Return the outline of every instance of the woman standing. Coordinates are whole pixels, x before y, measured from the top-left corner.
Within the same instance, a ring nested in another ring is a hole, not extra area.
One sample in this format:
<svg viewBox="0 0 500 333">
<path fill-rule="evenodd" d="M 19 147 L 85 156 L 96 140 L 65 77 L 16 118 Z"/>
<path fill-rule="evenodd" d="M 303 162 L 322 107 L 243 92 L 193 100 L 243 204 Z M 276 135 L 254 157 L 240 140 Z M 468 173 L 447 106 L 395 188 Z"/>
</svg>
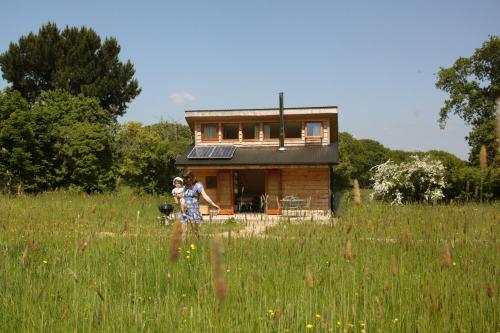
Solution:
<svg viewBox="0 0 500 333">
<path fill-rule="evenodd" d="M 184 195 L 186 208 L 185 214 L 181 214 L 180 220 L 183 226 L 183 233 L 186 229 L 186 223 L 192 223 L 192 227 L 194 228 L 195 234 L 197 234 L 198 225 L 196 224 L 203 222 L 203 218 L 201 212 L 200 213 L 199 198 L 200 194 L 209 204 L 216 208 L 220 210 L 219 205 L 215 204 L 208 194 L 205 191 L 203 185 L 199 182 L 191 171 L 187 171 L 183 176 L 185 183 Z"/>
</svg>

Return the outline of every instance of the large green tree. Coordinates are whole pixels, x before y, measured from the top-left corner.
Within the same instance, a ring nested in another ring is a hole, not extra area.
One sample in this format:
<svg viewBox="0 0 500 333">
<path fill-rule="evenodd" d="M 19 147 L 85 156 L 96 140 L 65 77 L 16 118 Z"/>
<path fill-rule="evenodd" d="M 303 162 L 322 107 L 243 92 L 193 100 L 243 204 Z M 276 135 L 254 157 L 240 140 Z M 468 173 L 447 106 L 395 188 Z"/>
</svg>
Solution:
<svg viewBox="0 0 500 333">
<path fill-rule="evenodd" d="M 101 108 L 97 99 L 83 96 L 74 96 L 62 90 L 43 92 L 31 106 L 17 91 L 8 89 L 0 92 L 0 163 L 0 186 L 11 190 L 19 186 L 25 191 L 35 192 L 63 187 L 76 186 L 88 192 L 101 191 L 114 188 L 114 171 L 112 147 L 112 130 L 113 120 L 109 112 Z"/>
<path fill-rule="evenodd" d="M 191 141 L 191 132 L 188 126 L 173 123 L 161 122 L 153 125 L 145 126 L 138 122 L 128 122 L 121 126 L 115 137 L 115 149 L 117 157 L 117 166 L 119 174 L 122 176 L 126 183 L 140 190 L 151 193 L 163 193 L 171 189 L 172 185 L 172 179 L 179 173 L 175 167 L 175 160 L 177 156 L 185 151 Z"/>
<path fill-rule="evenodd" d="M 478 158 L 481 145 L 485 145 L 488 153 L 488 160 L 490 164 L 495 163 L 497 152 L 497 143 L 495 129 L 495 100 L 500 97 L 500 38 L 492 35 L 480 48 L 476 49 L 473 55 L 467 58 L 459 57 L 450 68 L 440 68 L 436 87 L 448 93 L 448 97 L 440 111 L 439 118 L 440 126 L 444 127 L 450 114 L 456 114 L 473 128 L 467 137 L 471 149 L 469 157 L 470 162 L 478 165 Z"/>
<path fill-rule="evenodd" d="M 0 55 L 0 67 L 3 73 L 3 78 L 12 84 L 12 88 L 19 91 L 26 100 L 33 102 L 42 91 L 60 89 L 67 91 L 74 95 L 82 94 L 98 98 L 101 106 L 110 112 L 113 117 L 121 116 L 126 112 L 127 104 L 133 100 L 140 92 L 138 82 L 134 77 L 135 72 L 133 64 L 129 61 L 123 63 L 119 59 L 120 46 L 115 38 L 107 38 L 103 42 L 94 30 L 87 28 L 67 27 L 61 31 L 56 24 L 51 22 L 41 27 L 37 33 L 31 33 L 21 37 L 17 43 L 13 42 L 9 45 L 9 49 Z"/>
</svg>

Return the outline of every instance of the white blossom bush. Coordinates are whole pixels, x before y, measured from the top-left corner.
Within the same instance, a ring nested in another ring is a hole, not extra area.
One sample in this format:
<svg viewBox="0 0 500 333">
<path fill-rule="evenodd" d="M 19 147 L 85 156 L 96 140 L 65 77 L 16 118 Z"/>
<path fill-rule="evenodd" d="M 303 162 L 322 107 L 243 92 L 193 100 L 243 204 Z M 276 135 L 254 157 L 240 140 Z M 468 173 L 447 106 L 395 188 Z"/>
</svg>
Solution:
<svg viewBox="0 0 500 333">
<path fill-rule="evenodd" d="M 373 168 L 374 174 L 371 178 L 373 182 L 373 191 L 371 195 L 371 199 L 387 201 L 393 204 L 402 204 L 406 202 L 436 202 L 444 198 L 443 190 L 446 186 L 445 179 L 445 168 L 441 161 L 432 159 L 427 156 L 422 158 L 414 154 L 409 162 L 404 162 L 396 164 L 390 160 Z"/>
</svg>

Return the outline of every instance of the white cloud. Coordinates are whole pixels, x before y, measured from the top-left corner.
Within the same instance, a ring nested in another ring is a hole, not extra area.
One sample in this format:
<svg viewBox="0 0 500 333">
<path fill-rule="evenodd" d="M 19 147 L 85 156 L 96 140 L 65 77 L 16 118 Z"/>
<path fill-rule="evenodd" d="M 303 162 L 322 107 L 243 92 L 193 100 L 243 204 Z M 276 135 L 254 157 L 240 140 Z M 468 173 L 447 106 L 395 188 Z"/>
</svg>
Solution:
<svg viewBox="0 0 500 333">
<path fill-rule="evenodd" d="M 178 105 L 182 104 L 196 100 L 195 96 L 187 92 L 174 92 L 169 96 L 171 101 L 175 104 L 179 104 Z"/>
</svg>

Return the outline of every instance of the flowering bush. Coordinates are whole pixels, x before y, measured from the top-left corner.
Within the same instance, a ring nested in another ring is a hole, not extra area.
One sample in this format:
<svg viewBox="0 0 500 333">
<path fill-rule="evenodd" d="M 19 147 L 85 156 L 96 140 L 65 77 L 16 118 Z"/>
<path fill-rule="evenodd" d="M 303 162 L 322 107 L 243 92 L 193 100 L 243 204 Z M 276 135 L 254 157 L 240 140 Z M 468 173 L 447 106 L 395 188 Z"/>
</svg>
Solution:
<svg viewBox="0 0 500 333">
<path fill-rule="evenodd" d="M 371 198 L 374 199 L 388 201 L 392 204 L 400 204 L 411 201 L 420 201 L 435 202 L 444 198 L 443 190 L 446 186 L 445 179 L 445 168 L 441 161 L 431 159 L 430 157 L 420 157 L 414 154 L 409 162 L 404 162 L 396 164 L 390 160 L 373 168 L 374 174 L 371 179 L 374 183 Z"/>
</svg>

